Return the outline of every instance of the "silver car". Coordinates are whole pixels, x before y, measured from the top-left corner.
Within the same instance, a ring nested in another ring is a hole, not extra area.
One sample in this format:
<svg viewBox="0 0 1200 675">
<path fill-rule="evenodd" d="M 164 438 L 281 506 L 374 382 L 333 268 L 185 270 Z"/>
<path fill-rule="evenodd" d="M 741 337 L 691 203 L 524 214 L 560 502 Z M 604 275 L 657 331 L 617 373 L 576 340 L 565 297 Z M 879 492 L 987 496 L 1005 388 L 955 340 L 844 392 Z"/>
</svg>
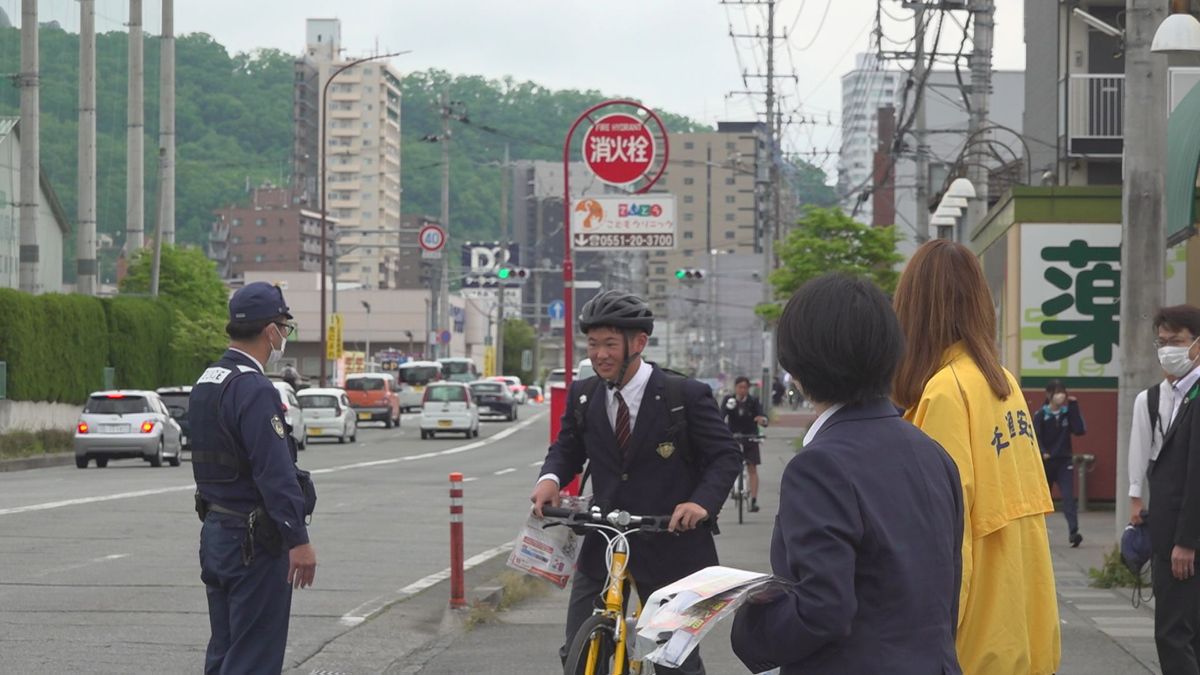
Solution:
<svg viewBox="0 0 1200 675">
<path fill-rule="evenodd" d="M 152 391 L 129 390 L 93 392 L 84 408 L 74 436 L 74 446 L 77 468 L 86 468 L 93 458 L 99 468 L 105 467 L 110 459 L 129 458 L 143 459 L 155 467 L 161 467 L 165 459 L 172 466 L 179 466 L 182 458 L 181 428 L 171 415 L 160 396 Z"/>
</svg>

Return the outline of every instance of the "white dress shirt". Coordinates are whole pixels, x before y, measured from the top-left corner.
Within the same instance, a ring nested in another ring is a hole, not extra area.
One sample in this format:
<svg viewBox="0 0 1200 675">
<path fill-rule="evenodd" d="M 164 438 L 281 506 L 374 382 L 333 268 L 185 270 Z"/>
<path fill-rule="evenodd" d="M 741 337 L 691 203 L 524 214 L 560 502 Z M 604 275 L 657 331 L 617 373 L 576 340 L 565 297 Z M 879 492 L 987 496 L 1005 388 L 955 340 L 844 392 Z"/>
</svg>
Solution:
<svg viewBox="0 0 1200 675">
<path fill-rule="evenodd" d="M 1156 458 L 1161 446 L 1163 436 L 1172 422 L 1175 409 L 1175 394 L 1171 383 L 1164 379 L 1158 386 L 1159 395 L 1157 428 L 1151 428 L 1148 412 L 1148 397 L 1145 390 L 1139 392 L 1135 399 L 1130 437 L 1128 461 L 1129 472 L 1129 497 L 1142 498 L 1144 482 L 1149 462 Z"/>
<path fill-rule="evenodd" d="M 620 392 L 629 410 L 631 434 L 636 425 L 636 418 L 650 377 L 653 371 L 653 367 L 643 360 L 632 379 L 619 390 L 609 390 L 606 399 L 606 412 L 615 434 L 616 428 L 616 418 L 618 410 L 618 403 L 615 396 L 616 391 Z M 537 483 L 546 480 L 551 480 L 561 486 L 562 482 L 558 476 L 550 472 L 539 477 Z"/>
<path fill-rule="evenodd" d="M 629 411 L 631 433 L 635 427 L 638 413 L 653 367 L 643 360 L 633 378 L 620 389 L 609 389 L 607 399 L 607 412 L 610 423 L 615 433 L 617 415 L 619 407 L 616 397 L 616 393 L 620 393 Z"/>
<path fill-rule="evenodd" d="M 802 444 L 806 446 L 813 441 L 823 426 L 833 414 L 842 408 L 845 404 L 834 404 L 820 415 L 808 430 Z"/>
<path fill-rule="evenodd" d="M 1200 367 L 1198 367 L 1176 382 L 1173 386 L 1173 405 L 1171 419 L 1172 421 L 1178 412 L 1188 392 L 1200 379 Z"/>
<path fill-rule="evenodd" d="M 241 354 L 251 360 L 257 367 L 260 373 L 265 373 L 262 363 L 256 358 L 250 354 L 242 350 L 238 349 L 234 347 L 229 347 L 229 350 Z"/>
</svg>

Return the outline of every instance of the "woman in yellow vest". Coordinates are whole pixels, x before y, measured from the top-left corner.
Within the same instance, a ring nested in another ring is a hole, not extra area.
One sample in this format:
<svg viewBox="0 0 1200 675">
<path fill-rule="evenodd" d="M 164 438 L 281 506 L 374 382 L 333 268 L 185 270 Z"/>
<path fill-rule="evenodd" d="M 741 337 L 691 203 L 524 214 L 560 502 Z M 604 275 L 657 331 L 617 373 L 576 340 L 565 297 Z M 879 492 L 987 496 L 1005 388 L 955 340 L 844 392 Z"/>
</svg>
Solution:
<svg viewBox="0 0 1200 675">
<path fill-rule="evenodd" d="M 964 493 L 964 526 L 961 585 L 956 646 L 964 675 L 1037 675 L 1055 673 L 1060 661 L 1060 629 L 1045 515 L 1053 511 L 1030 414 L 1015 378 L 1000 365 L 995 339 L 996 319 L 987 283 L 976 257 L 962 245 L 946 240 L 934 240 L 923 245 L 909 262 L 894 297 L 894 305 L 907 341 L 905 356 L 895 377 L 893 395 L 909 420 L 942 445 L 958 465 Z"/>
</svg>

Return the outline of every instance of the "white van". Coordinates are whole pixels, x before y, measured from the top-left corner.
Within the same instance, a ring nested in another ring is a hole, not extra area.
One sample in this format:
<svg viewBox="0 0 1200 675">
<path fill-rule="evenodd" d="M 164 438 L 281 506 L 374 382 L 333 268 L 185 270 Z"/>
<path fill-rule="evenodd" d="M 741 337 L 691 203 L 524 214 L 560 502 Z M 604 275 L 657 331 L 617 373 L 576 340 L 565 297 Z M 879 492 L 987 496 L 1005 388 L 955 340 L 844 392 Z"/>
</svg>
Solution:
<svg viewBox="0 0 1200 675">
<path fill-rule="evenodd" d="M 399 393 L 400 407 L 402 411 L 421 409 L 425 390 L 430 383 L 442 380 L 442 364 L 435 361 L 411 361 L 400 365 L 396 376 L 399 381 Z"/>
<path fill-rule="evenodd" d="M 479 411 L 468 385 L 462 383 L 441 382 L 428 385 L 424 391 L 424 398 L 421 408 L 420 428 L 422 439 L 434 438 L 437 432 L 455 432 L 464 433 L 467 438 L 477 437 L 479 433 Z"/>
</svg>

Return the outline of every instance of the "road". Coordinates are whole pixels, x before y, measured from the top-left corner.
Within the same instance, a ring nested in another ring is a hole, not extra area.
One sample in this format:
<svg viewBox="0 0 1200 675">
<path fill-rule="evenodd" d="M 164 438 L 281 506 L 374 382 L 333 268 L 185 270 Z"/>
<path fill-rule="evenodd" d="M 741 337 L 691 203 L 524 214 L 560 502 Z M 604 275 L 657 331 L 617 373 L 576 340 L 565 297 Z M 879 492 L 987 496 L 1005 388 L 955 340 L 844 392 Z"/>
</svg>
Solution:
<svg viewBox="0 0 1200 675">
<path fill-rule="evenodd" d="M 107 469 L 60 467 L 0 474 L 0 669 L 9 672 L 163 673 L 199 671 L 208 635 L 207 612 L 197 555 L 200 524 L 193 511 L 193 486 L 189 466 L 153 469 L 141 461 L 113 461 Z M 364 425 L 356 443 L 314 442 L 301 455 L 300 466 L 313 471 L 319 494 L 317 513 L 309 530 L 320 561 L 315 587 L 295 594 L 286 668 L 299 668 L 335 640 L 388 606 L 441 579 L 448 562 L 448 473 L 458 470 L 467 476 L 466 556 L 488 557 L 513 539 L 527 508 L 528 491 L 545 450 L 548 431 L 547 406 L 528 405 L 518 423 L 484 422 L 479 439 L 420 440 L 415 417 L 406 415 L 399 430 Z"/>
</svg>

